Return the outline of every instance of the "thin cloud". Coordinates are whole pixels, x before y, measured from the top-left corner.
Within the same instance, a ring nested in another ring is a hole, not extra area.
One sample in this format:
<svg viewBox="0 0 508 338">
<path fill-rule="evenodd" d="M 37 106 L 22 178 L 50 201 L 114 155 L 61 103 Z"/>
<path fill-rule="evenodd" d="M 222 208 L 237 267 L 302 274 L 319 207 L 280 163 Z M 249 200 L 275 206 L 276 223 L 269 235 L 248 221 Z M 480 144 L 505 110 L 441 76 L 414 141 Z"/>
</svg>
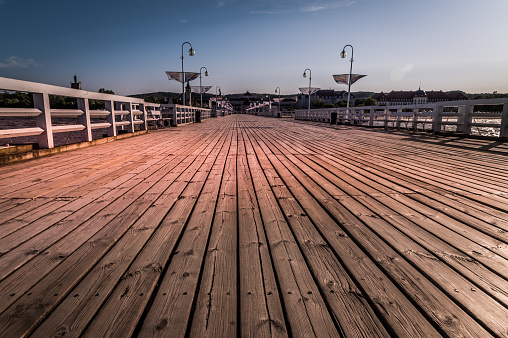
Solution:
<svg viewBox="0 0 508 338">
<path fill-rule="evenodd" d="M 217 2 L 217 7 L 219 8 L 224 7 L 226 3 L 225 2 L 225 1 L 220 0 L 218 1 Z"/>
<path fill-rule="evenodd" d="M 0 68 L 27 68 L 32 67 L 37 65 L 37 63 L 32 59 L 25 59 L 20 57 L 14 56 L 12 56 L 2 61 L 0 61 Z"/>
<path fill-rule="evenodd" d="M 305 12 L 303 13 L 312 12 L 317 12 L 329 10 L 338 8 L 351 6 L 363 0 L 342 0 L 328 1 L 324 0 L 306 1 L 307 0 L 299 1 L 289 1 L 280 0 L 269 2 L 271 8 L 260 10 L 251 11 L 250 14 L 264 14 L 266 15 L 283 14 L 298 12 Z"/>
<path fill-rule="evenodd" d="M 250 14 L 268 15 L 285 14 L 295 12 L 292 10 L 284 9 L 286 10 L 265 10 L 255 11 L 251 11 Z"/>
<path fill-rule="evenodd" d="M 399 81 L 403 79 L 406 75 L 408 73 L 412 71 L 413 69 L 413 65 L 411 64 L 406 64 L 405 66 L 396 68 L 392 70 L 390 77 L 392 81 Z"/>
<path fill-rule="evenodd" d="M 325 2 L 321 1 L 317 1 L 309 5 L 304 6 L 300 7 L 300 11 L 305 12 L 315 12 L 327 10 L 334 9 L 342 7 L 346 7 L 351 6 L 358 2 L 358 0 L 351 0 L 347 1 L 329 1 Z"/>
</svg>

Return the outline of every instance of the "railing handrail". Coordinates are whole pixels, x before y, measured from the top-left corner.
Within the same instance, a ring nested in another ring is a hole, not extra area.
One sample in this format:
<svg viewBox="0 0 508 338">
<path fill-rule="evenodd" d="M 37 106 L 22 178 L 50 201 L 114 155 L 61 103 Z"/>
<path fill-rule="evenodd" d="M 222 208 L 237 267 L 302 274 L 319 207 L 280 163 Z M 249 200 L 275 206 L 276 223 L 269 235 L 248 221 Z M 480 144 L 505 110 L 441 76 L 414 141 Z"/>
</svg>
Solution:
<svg viewBox="0 0 508 338">
<path fill-rule="evenodd" d="M 138 98 L 122 96 L 114 94 L 99 93 L 64 87 L 27 81 L 8 78 L 0 77 L 0 89 L 11 91 L 35 93 L 46 93 L 52 95 L 63 96 L 77 98 L 83 98 L 96 100 L 111 101 L 125 103 L 131 102 L 131 103 L 157 106 L 160 104 L 157 104 L 146 102 L 142 99 Z"/>
<path fill-rule="evenodd" d="M 450 101 L 422 104 L 387 106 L 369 106 L 311 109 L 300 109 L 295 111 L 295 119 L 322 121 L 333 123 L 349 123 L 363 125 L 367 122 L 368 126 L 373 127 L 375 122 L 386 128 L 390 125 L 396 128 L 400 128 L 401 124 L 410 125 L 412 129 L 417 129 L 419 124 L 425 129 L 425 125 L 431 125 L 434 132 L 447 131 L 453 127 L 456 132 L 465 135 L 471 135 L 471 127 L 499 128 L 498 137 L 504 139 L 508 138 L 508 98 L 497 98 L 493 99 L 483 99 Z M 490 105 L 503 105 L 503 110 L 497 113 L 478 113 L 474 111 L 474 106 L 488 106 Z M 455 108 L 452 112 L 447 108 Z"/>
<path fill-rule="evenodd" d="M 0 77 L 0 90 L 11 92 L 25 92 L 33 95 L 34 107 L 26 108 L 12 108 L 0 107 L 0 117 L 31 117 L 35 119 L 36 127 L 20 127 L 16 129 L 0 129 L 0 138 L 12 138 L 37 135 L 40 148 L 54 148 L 54 134 L 69 131 L 82 131 L 81 141 L 93 141 L 92 130 L 105 127 L 108 136 L 117 136 L 117 128 L 132 134 L 136 129 L 148 130 L 148 122 L 162 124 L 169 119 L 160 113 L 161 104 L 146 102 L 140 98 L 103 93 L 98 93 L 46 84 Z M 199 120 L 211 117 L 210 109 L 204 108 L 180 105 L 174 105 L 178 111 L 186 112 L 186 122 L 197 122 L 198 111 L 201 112 Z M 49 95 L 73 98 L 77 100 L 77 108 L 65 109 L 58 109 L 51 107 Z M 93 110 L 89 108 L 89 100 L 104 101 L 104 110 Z M 73 119 L 77 122 L 57 126 L 52 124 L 52 118 Z M 92 118 L 107 119 L 98 123 L 93 123 Z M 154 110 L 159 112 L 154 114 Z"/>
</svg>

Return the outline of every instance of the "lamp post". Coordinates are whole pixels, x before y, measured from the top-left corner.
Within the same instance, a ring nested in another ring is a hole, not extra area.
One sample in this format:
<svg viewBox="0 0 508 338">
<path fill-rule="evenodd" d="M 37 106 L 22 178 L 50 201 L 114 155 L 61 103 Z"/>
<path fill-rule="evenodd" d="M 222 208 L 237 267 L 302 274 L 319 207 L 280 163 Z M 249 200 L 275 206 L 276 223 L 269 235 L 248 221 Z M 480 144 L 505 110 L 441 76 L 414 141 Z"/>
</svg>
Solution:
<svg viewBox="0 0 508 338">
<path fill-rule="evenodd" d="M 279 113 L 281 109 L 280 108 L 280 87 L 276 87 L 275 92 L 276 94 L 278 91 L 278 100 L 279 98 L 278 103 Z"/>
<path fill-rule="evenodd" d="M 306 78 L 307 76 L 306 72 L 308 69 L 309 73 L 309 90 L 308 94 L 309 96 L 308 105 L 308 109 L 310 113 L 311 99 L 311 70 L 307 68 L 307 69 L 304 70 L 303 77 Z"/>
<path fill-rule="evenodd" d="M 200 87 L 201 103 L 201 108 L 203 108 L 203 100 L 201 78 L 202 78 L 201 74 L 201 70 L 204 68 L 205 70 L 205 76 L 208 76 L 209 74 L 206 67 L 202 67 L 200 69 Z"/>
<path fill-rule="evenodd" d="M 218 117 L 218 105 L 217 92 L 217 88 L 220 96 L 221 94 L 221 90 L 219 86 L 216 86 L 216 102 L 215 100 L 216 105 L 215 107 L 216 117 Z"/>
<path fill-rule="evenodd" d="M 344 46 L 343 50 L 340 54 L 341 59 L 342 58 L 344 58 L 348 55 L 347 54 L 345 50 L 346 47 L 351 47 L 351 51 L 350 70 L 348 82 L 348 92 L 347 109 L 347 113 L 349 113 L 350 99 L 350 91 L 352 80 L 352 75 L 353 57 L 353 46 L 348 44 L 349 45 Z"/>
<path fill-rule="evenodd" d="M 185 44 L 189 44 L 190 46 L 190 48 L 188 52 L 188 55 L 191 56 L 195 55 L 195 51 L 193 50 L 192 45 L 188 42 L 184 42 L 182 45 L 182 54 L 181 58 L 182 62 L 182 104 L 185 105 L 185 87 L 184 82 L 185 82 L 184 63 L 184 55 L 183 48 Z"/>
</svg>

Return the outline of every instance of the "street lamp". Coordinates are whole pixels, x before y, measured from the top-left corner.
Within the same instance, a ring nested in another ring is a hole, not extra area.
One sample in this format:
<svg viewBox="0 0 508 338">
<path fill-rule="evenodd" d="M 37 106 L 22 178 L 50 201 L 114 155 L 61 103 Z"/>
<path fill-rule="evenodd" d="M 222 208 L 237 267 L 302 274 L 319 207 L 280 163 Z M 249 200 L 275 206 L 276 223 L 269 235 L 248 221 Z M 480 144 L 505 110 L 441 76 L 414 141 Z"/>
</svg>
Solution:
<svg viewBox="0 0 508 338">
<path fill-rule="evenodd" d="M 184 63 L 184 55 L 183 48 L 185 44 L 189 44 L 190 46 L 190 48 L 188 52 L 188 55 L 191 56 L 195 55 L 195 51 L 193 50 L 192 45 L 188 42 L 184 42 L 182 45 L 182 54 L 181 58 L 182 62 L 182 104 L 185 105 L 185 87 L 184 82 L 185 82 Z"/>
<path fill-rule="evenodd" d="M 303 77 L 306 78 L 307 76 L 306 72 L 308 69 L 309 73 L 309 90 L 308 94 L 309 96 L 308 105 L 308 109 L 310 112 L 311 100 L 311 70 L 307 68 L 307 70 L 306 68 L 303 74 Z"/>
<path fill-rule="evenodd" d="M 200 86 L 201 102 L 201 108 L 203 108 L 203 96 L 201 81 L 202 76 L 201 75 L 201 70 L 204 68 L 205 70 L 205 76 L 208 76 L 209 74 L 206 67 L 202 67 L 200 69 Z"/>
<path fill-rule="evenodd" d="M 347 109 L 347 113 L 349 113 L 350 99 L 350 91 L 352 80 L 352 75 L 353 57 L 353 46 L 348 44 L 348 45 L 345 46 L 340 54 L 341 59 L 342 58 L 346 58 L 347 54 L 345 50 L 346 47 L 351 47 L 351 51 L 350 70 L 348 82 L 348 92 Z"/>
<path fill-rule="evenodd" d="M 280 108 L 280 87 L 276 87 L 275 92 L 276 94 L 278 91 L 279 97 L 278 95 L 279 100 L 278 103 L 279 113 L 281 109 Z"/>
<path fill-rule="evenodd" d="M 221 94 L 221 90 L 219 86 L 216 86 L 216 99 L 215 104 L 216 102 L 215 109 L 215 114 L 217 118 L 218 116 L 218 105 L 217 92 L 217 88 L 218 90 L 219 95 L 223 95 Z"/>
</svg>

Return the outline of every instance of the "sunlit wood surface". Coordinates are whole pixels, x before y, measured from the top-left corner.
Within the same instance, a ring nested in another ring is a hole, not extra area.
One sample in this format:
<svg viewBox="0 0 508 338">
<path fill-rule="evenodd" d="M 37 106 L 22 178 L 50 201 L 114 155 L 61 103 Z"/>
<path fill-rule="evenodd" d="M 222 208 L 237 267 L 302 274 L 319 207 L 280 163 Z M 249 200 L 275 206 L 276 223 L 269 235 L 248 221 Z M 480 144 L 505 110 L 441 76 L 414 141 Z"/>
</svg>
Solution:
<svg viewBox="0 0 508 338">
<path fill-rule="evenodd" d="M 508 336 L 508 143 L 391 131 L 241 115 L 234 115 L 201 123 L 170 128 L 115 142 L 0 167 L 0 336 L 68 337 L 241 336 L 265 337 L 452 336 Z"/>
</svg>

